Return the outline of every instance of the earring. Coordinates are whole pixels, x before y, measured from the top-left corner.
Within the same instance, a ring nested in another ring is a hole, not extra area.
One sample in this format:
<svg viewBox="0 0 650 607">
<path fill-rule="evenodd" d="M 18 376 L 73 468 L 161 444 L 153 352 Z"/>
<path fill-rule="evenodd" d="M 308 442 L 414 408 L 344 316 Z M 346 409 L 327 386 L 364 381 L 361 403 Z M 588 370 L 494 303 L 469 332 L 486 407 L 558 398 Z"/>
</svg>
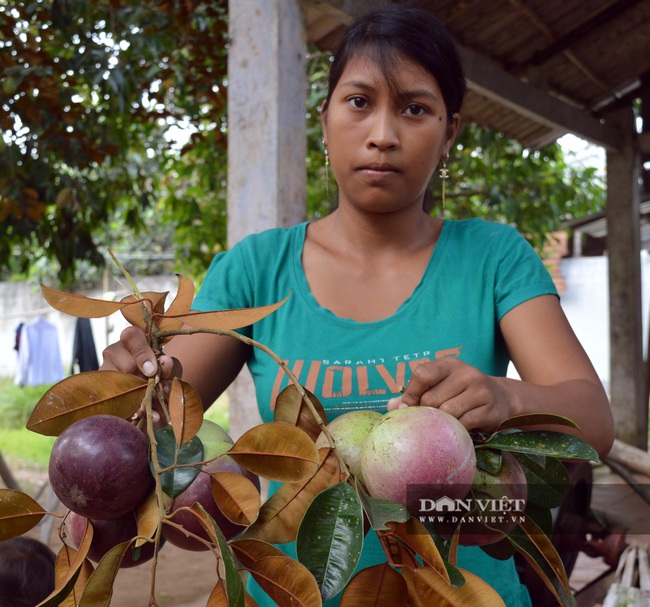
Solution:
<svg viewBox="0 0 650 607">
<path fill-rule="evenodd" d="M 325 165 L 326 173 L 326 194 L 329 199 L 329 164 L 330 166 L 329 154 L 326 142 L 324 138 L 322 141 L 324 148 Z"/>
<path fill-rule="evenodd" d="M 441 193 L 442 209 L 445 210 L 446 187 L 446 183 L 449 176 L 449 171 L 446 162 L 448 158 L 448 154 L 444 154 L 442 157 L 443 164 L 439 171 L 439 175 L 442 183 L 441 188 Z"/>
</svg>

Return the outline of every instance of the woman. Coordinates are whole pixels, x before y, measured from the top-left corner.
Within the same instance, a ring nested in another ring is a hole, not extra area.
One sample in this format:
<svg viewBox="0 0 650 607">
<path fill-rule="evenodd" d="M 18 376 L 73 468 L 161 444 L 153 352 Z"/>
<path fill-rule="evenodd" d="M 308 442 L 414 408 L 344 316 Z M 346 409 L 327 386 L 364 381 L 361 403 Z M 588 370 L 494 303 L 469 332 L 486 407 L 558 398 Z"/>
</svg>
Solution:
<svg viewBox="0 0 650 607">
<path fill-rule="evenodd" d="M 434 406 L 453 414 L 469 429 L 491 430 L 512 415 L 541 411 L 569 416 L 582 428 L 582 436 L 604 455 L 613 441 L 613 425 L 608 400 L 594 370 L 563 315 L 553 283 L 535 251 L 511 228 L 478 220 L 444 221 L 426 213 L 427 189 L 440 162 L 448 157 L 459 128 L 465 82 L 458 54 L 448 34 L 432 14 L 402 5 L 385 7 L 362 16 L 349 27 L 331 66 L 329 93 L 322 109 L 323 139 L 338 186 L 338 208 L 319 221 L 251 236 L 215 259 L 193 305 L 196 311 L 259 306 L 290 298 L 280 310 L 243 331 L 279 354 L 326 408 L 329 420 L 353 408 L 389 410 L 401 406 Z M 288 382 L 271 358 L 231 338 L 201 334 L 174 338 L 159 361 L 165 378 L 179 373 L 196 388 L 208 406 L 230 384 L 244 364 L 250 365 L 263 421 L 272 421 L 274 398 Z M 526 589 L 520 585 L 512 561 L 495 561 L 476 548 L 462 549 L 458 562 L 493 584 L 510 607 L 530 605 Z M 103 367 L 148 375 L 155 373 L 156 359 L 138 330 L 127 328 L 119 343 L 106 350 Z M 364 548 L 363 567 L 386 560 L 375 536 L 369 536 Z M 509 360 L 514 362 L 522 380 L 504 378 Z"/>
</svg>

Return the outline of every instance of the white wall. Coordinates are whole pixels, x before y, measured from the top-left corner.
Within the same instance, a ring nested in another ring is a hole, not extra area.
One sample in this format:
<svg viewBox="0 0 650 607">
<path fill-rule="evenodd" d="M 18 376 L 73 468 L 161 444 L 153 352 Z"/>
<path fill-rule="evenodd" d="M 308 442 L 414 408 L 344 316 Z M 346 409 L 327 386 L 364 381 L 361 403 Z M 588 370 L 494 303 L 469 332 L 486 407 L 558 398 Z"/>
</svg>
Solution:
<svg viewBox="0 0 650 607">
<path fill-rule="evenodd" d="M 606 389 L 609 387 L 610 372 L 609 365 L 610 352 L 609 339 L 608 257 L 582 257 L 562 259 L 561 270 L 566 280 L 567 288 L 561 299 L 562 306 L 573 329 L 588 354 Z M 650 306 L 650 256 L 647 251 L 641 251 L 643 337 L 644 353 L 647 345 L 648 325 Z"/>
</svg>

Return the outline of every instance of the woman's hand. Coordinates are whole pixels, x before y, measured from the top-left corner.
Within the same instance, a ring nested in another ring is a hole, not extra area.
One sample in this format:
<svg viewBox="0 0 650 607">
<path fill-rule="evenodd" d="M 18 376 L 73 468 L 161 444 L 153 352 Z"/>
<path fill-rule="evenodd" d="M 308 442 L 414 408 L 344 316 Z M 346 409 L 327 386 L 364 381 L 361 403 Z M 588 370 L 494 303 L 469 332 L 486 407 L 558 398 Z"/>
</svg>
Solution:
<svg viewBox="0 0 650 607">
<path fill-rule="evenodd" d="M 152 377 L 160 370 L 160 378 L 164 380 L 182 376 L 182 368 L 178 360 L 163 354 L 157 357 L 155 353 L 151 348 L 144 332 L 137 327 L 131 326 L 122 331 L 119 341 L 108 346 L 103 352 L 103 360 L 100 370 L 115 370 L 147 378 Z"/>
<path fill-rule="evenodd" d="M 403 394 L 399 397 L 391 399 L 388 403 L 389 410 L 407 406 L 427 406 L 437 408 L 454 416 L 469 430 L 476 429 L 491 431 L 511 415 L 507 395 L 499 378 L 487 376 L 474 367 L 454 357 L 446 357 L 419 365 L 415 370 Z"/>
</svg>

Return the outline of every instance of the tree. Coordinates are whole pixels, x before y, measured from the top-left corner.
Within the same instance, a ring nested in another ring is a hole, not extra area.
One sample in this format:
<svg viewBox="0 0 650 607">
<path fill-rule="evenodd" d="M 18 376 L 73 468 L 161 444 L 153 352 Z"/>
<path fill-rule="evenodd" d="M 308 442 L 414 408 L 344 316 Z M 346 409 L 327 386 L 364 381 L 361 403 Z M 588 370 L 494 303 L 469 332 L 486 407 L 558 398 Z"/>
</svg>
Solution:
<svg viewBox="0 0 650 607">
<path fill-rule="evenodd" d="M 207 2 L 102 2 L 98 0 L 12 1 L 0 0 L 0 16 L 3 107 L 0 126 L 5 133 L 0 164 L 0 216 L 4 229 L 0 241 L 0 257 L 6 272 L 23 272 L 45 258 L 58 261 L 60 281 L 67 283 L 77 276 L 81 262 L 102 267 L 101 245 L 119 243 L 121 229 L 143 230 L 145 220 L 170 215 L 191 224 L 193 230 L 209 224 L 210 242 L 223 243 L 223 232 L 214 229 L 214 218 L 223 214 L 223 182 L 225 171 L 226 0 Z M 180 147 L 175 140 L 174 131 L 187 123 L 192 126 L 192 138 Z M 205 263 L 213 251 L 187 246 L 192 257 Z"/>
<path fill-rule="evenodd" d="M 28 272 L 40 274 L 54 261 L 59 279 L 65 286 L 104 266 L 104 251 L 110 247 L 123 255 L 136 249 L 177 260 L 162 264 L 161 271 L 181 270 L 194 278 L 202 276 L 214 253 L 226 247 L 226 182 L 227 0 L 203 0 L 144 2 L 133 0 L 0 0 L 0 83 L 3 93 L 0 126 L 5 134 L 0 143 L 0 276 Z M 602 208 L 604 187 L 592 170 L 569 165 L 557 143 L 533 152 L 495 132 L 466 124 L 451 157 L 446 209 L 433 208 L 449 218 L 475 216 L 511 223 L 540 247 L 547 235 L 569 220 Z M 336 195 L 335 183 L 324 168 L 319 109 L 325 96 L 329 53 L 311 49 L 308 59 L 310 90 L 308 100 L 307 213 L 310 218 L 327 214 Z M 434 202 L 440 200 L 438 176 L 433 181 Z"/>
</svg>

